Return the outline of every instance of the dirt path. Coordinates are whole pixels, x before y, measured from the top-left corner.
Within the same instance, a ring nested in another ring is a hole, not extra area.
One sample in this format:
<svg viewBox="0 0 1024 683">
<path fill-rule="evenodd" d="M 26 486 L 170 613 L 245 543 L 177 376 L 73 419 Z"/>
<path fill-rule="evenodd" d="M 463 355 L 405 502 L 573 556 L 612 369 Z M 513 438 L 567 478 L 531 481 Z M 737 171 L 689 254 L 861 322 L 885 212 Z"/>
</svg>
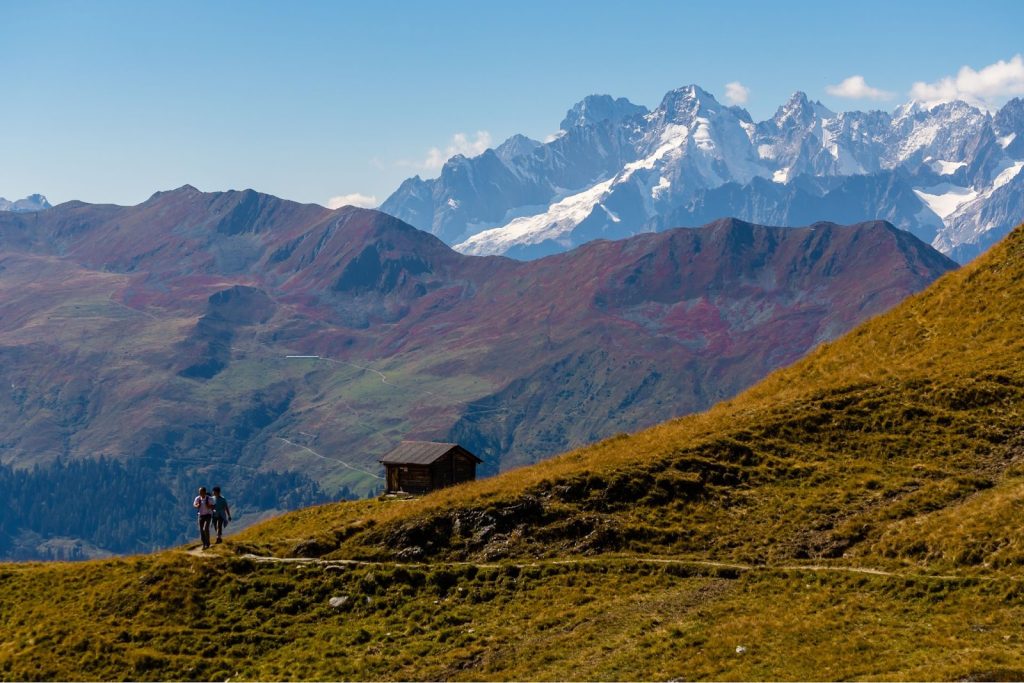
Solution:
<svg viewBox="0 0 1024 683">
<path fill-rule="evenodd" d="M 925 574 L 884 570 L 875 568 L 835 565 L 805 564 L 761 565 L 703 560 L 639 556 L 618 556 L 601 558 L 559 559 L 544 559 L 528 562 L 497 563 L 458 561 L 430 563 L 421 562 L 368 561 L 339 559 L 327 560 L 317 558 L 279 557 L 243 554 L 241 558 L 264 564 L 298 564 L 302 565 L 333 566 L 428 568 L 439 566 L 459 567 L 472 566 L 479 568 L 499 568 L 506 566 L 525 568 L 551 566 L 577 566 L 613 562 L 631 562 L 734 570 L 738 572 L 774 572 L 799 571 L 845 573 L 909 579 L 952 581 L 990 581 L 1000 577 L 986 577 L 940 574 Z M 191 555 L 201 557 L 213 557 L 217 555 L 205 554 L 198 547 L 187 552 Z"/>
<path fill-rule="evenodd" d="M 306 446 L 294 442 L 286 438 L 277 435 L 275 438 L 292 446 L 298 449 L 308 452 L 318 458 L 329 461 L 338 463 L 351 470 L 359 472 L 379 480 L 383 480 L 383 477 L 358 466 L 351 464 L 336 458 L 325 456 Z"/>
</svg>

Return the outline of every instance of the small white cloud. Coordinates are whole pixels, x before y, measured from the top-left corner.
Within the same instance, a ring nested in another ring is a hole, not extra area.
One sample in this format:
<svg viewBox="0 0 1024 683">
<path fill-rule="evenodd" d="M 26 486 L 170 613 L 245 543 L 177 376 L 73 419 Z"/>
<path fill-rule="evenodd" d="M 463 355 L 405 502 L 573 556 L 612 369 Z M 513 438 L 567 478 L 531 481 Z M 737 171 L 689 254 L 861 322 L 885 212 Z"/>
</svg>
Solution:
<svg viewBox="0 0 1024 683">
<path fill-rule="evenodd" d="M 749 99 L 750 89 L 736 80 L 725 85 L 725 98 L 730 104 L 737 105 L 743 105 L 747 103 Z"/>
<path fill-rule="evenodd" d="M 863 76 L 855 75 L 847 78 L 837 85 L 828 85 L 825 89 L 828 94 L 838 97 L 859 100 L 869 99 L 874 100 L 885 100 L 893 97 L 894 93 L 869 86 L 866 82 Z"/>
<path fill-rule="evenodd" d="M 425 171 L 439 171 L 446 161 L 452 157 L 459 154 L 469 157 L 478 156 L 491 146 L 492 138 L 489 131 L 476 131 L 475 137 L 471 138 L 468 134 L 461 132 L 455 133 L 452 137 L 451 142 L 443 149 L 439 147 L 433 147 L 428 150 L 426 157 L 422 162 L 403 160 L 397 162 L 397 166 L 421 169 Z"/>
<path fill-rule="evenodd" d="M 1010 98 L 1024 94 L 1024 59 L 1021 54 L 1017 54 L 1008 61 L 1001 60 L 977 70 L 967 66 L 961 67 L 956 76 L 948 76 L 932 83 L 914 82 L 909 93 L 913 99 L 921 101 L 928 106 L 955 100 L 962 100 L 974 105 L 989 109 L 997 108 Z"/>
<path fill-rule="evenodd" d="M 326 201 L 326 206 L 330 209 L 336 209 L 348 205 L 365 208 L 373 208 L 377 207 L 379 203 L 376 196 L 367 195 L 359 193 L 351 193 L 332 197 Z"/>
<path fill-rule="evenodd" d="M 548 135 L 543 139 L 543 143 L 549 143 L 561 138 L 566 134 L 566 131 L 560 130 Z"/>
</svg>

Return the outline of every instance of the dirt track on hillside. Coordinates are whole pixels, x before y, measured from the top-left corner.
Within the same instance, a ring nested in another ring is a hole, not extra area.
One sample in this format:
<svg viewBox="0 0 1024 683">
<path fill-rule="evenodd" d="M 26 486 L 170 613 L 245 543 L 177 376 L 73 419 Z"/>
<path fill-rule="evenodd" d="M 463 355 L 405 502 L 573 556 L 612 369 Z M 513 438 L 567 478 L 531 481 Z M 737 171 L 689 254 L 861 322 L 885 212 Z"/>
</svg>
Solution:
<svg viewBox="0 0 1024 683">
<path fill-rule="evenodd" d="M 438 562 L 417 562 L 371 561 L 338 559 L 330 560 L 316 558 L 264 556 L 246 553 L 237 557 L 265 564 L 295 564 L 299 565 L 334 566 L 429 568 L 440 566 L 490 568 L 500 568 L 504 566 L 523 568 L 551 566 L 578 566 L 614 562 L 628 562 L 734 571 L 738 573 L 761 572 L 791 572 L 795 571 L 860 574 L 874 576 L 921 580 L 960 581 L 991 581 L 999 578 L 1016 580 L 1020 577 L 1003 577 L 942 574 L 927 574 L 884 570 L 876 568 L 838 565 L 808 564 L 792 564 L 768 565 L 675 558 L 643 556 L 618 556 L 599 558 L 559 559 L 542 559 L 525 562 L 508 562 L 504 563 L 460 561 Z M 197 546 L 186 553 L 198 557 L 221 557 L 221 554 L 205 553 Z"/>
</svg>

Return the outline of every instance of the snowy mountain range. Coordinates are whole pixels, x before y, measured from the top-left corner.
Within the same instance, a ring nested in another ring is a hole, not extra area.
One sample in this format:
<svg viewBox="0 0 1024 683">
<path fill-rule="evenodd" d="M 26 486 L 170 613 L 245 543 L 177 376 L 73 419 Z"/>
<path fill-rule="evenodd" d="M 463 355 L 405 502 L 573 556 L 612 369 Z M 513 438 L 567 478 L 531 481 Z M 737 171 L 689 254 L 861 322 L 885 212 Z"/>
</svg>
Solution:
<svg viewBox="0 0 1024 683">
<path fill-rule="evenodd" d="M 0 196 L 0 211 L 27 212 L 31 212 L 51 208 L 51 206 L 46 197 L 40 194 L 34 194 L 19 200 L 11 201 Z"/>
<path fill-rule="evenodd" d="M 699 225 L 724 216 L 773 225 L 803 225 L 823 220 L 845 223 L 881 218 L 909 231 L 959 261 L 970 260 L 1024 218 L 1024 101 L 1018 97 L 993 114 L 959 101 L 930 106 L 911 101 L 891 112 L 834 112 L 798 91 L 766 121 L 755 122 L 743 108 L 723 105 L 697 85 L 670 91 L 655 110 L 605 95 L 589 96 L 570 109 L 553 140 L 543 143 L 517 135 L 475 157 L 452 156 L 436 179 L 409 178 L 381 205 L 381 210 L 434 234 L 466 254 L 502 254 L 527 259 L 563 251 L 595 238 L 616 238 L 678 226 Z"/>
</svg>

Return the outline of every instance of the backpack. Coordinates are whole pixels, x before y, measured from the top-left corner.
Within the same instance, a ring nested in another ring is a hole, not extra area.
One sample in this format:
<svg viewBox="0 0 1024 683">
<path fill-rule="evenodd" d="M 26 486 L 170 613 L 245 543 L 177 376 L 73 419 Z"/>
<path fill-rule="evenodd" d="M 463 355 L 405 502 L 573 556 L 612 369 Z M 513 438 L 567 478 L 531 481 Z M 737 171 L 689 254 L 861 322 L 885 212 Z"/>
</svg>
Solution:
<svg viewBox="0 0 1024 683">
<path fill-rule="evenodd" d="M 214 505 L 212 496 L 206 495 L 204 499 L 205 506 L 209 512 L 205 514 L 214 514 Z M 199 507 L 199 513 L 202 514 L 201 509 L 203 508 Z"/>
</svg>

